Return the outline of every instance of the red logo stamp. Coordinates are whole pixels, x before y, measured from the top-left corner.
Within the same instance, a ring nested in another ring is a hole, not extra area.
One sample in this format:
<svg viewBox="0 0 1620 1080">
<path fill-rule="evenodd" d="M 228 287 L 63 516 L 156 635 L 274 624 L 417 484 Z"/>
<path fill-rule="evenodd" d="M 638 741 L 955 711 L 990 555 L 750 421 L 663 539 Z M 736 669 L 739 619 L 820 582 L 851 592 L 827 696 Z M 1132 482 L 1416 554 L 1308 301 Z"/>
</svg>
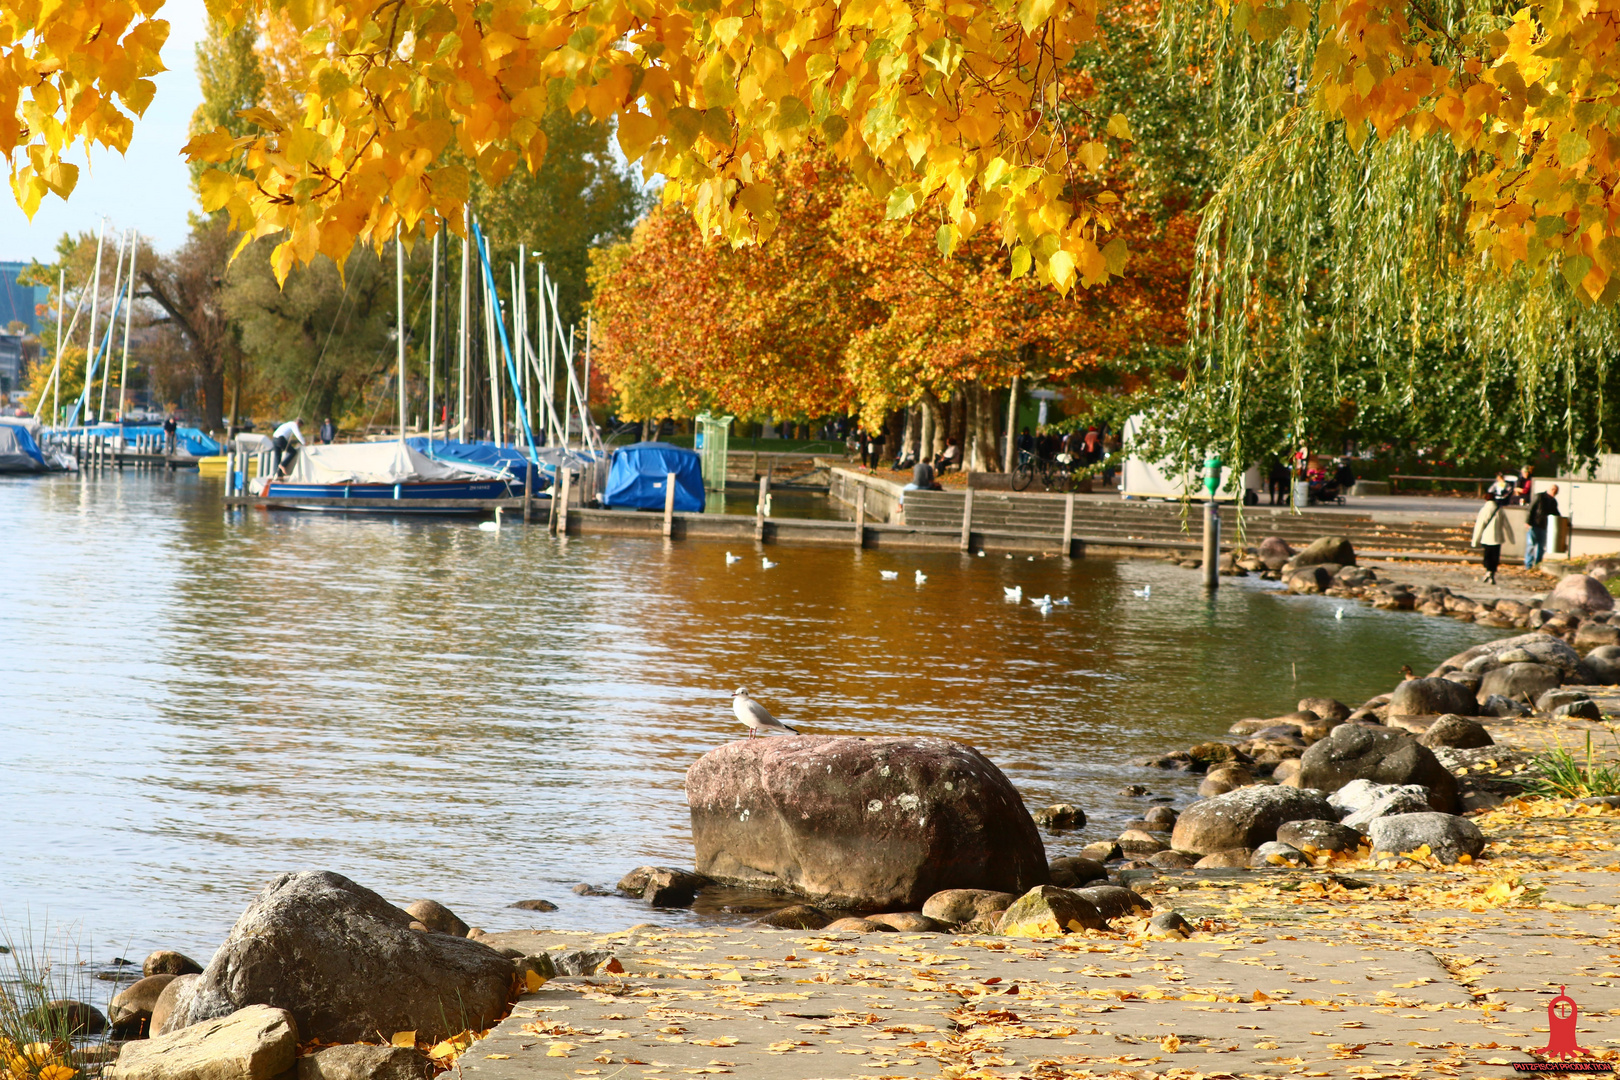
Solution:
<svg viewBox="0 0 1620 1080">
<path fill-rule="evenodd" d="M 1577 1040 L 1578 1009 L 1575 1001 L 1565 993 L 1565 986 L 1560 986 L 1560 993 L 1550 1001 L 1548 1006 L 1549 1028 L 1548 1045 L 1533 1052 L 1549 1058 L 1564 1059 L 1575 1057 L 1590 1057 L 1590 1052 L 1580 1046 Z M 1613 1063 L 1597 1061 L 1571 1064 L 1561 1061 L 1555 1061 L 1514 1063 L 1512 1067 L 1520 1072 L 1613 1072 Z"/>
</svg>

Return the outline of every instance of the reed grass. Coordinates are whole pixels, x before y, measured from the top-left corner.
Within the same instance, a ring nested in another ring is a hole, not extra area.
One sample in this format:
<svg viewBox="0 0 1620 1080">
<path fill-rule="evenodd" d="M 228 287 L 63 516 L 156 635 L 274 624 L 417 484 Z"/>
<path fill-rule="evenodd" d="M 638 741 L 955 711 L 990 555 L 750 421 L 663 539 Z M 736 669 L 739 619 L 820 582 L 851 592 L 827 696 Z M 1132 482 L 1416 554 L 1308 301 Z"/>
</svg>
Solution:
<svg viewBox="0 0 1620 1080">
<path fill-rule="evenodd" d="M 0 929 L 4 947 L 0 954 L 0 1080 L 72 1080 L 80 1074 L 82 1062 L 75 1040 L 85 1034 L 83 1016 L 76 1010 L 64 1007 L 67 1002 L 84 1002 L 87 998 L 83 967 L 77 963 L 52 962 L 50 946 L 38 943 L 31 933 L 19 941 Z"/>
<path fill-rule="evenodd" d="M 1598 760 L 1594 750 L 1592 735 L 1588 732 L 1585 740 L 1584 755 L 1578 755 L 1563 746 L 1537 754 L 1532 763 L 1539 775 L 1528 786 L 1529 793 L 1549 798 L 1583 798 L 1620 795 L 1620 765 Z M 1615 732 L 1611 727 L 1610 733 L 1613 740 Z"/>
</svg>

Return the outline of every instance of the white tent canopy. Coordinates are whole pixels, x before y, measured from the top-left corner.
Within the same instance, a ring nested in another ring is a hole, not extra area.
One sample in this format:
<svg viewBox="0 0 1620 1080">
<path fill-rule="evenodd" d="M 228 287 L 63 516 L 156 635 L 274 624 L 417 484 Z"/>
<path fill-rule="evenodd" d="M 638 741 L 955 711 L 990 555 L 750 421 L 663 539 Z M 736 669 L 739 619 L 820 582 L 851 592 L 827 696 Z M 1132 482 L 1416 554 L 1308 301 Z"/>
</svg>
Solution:
<svg viewBox="0 0 1620 1080">
<path fill-rule="evenodd" d="M 471 480 L 495 477 L 500 474 L 470 465 L 437 461 L 396 440 L 371 443 L 351 443 L 303 447 L 285 481 L 296 484 L 342 485 L 349 484 L 391 484 L 428 481 Z"/>
</svg>

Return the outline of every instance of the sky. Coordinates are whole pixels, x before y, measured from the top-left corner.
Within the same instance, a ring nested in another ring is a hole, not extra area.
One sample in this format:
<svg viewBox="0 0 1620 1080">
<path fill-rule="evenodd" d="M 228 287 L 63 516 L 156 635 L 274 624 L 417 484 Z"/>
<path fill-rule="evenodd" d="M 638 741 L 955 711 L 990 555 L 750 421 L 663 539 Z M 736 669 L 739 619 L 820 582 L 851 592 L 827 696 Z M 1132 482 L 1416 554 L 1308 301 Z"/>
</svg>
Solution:
<svg viewBox="0 0 1620 1080">
<path fill-rule="evenodd" d="M 63 232 L 94 231 L 104 214 L 109 234 L 132 227 L 161 251 L 171 251 L 182 243 L 188 230 L 187 215 L 196 208 L 188 171 L 179 150 L 188 141 L 189 118 L 201 99 L 194 67 L 195 47 L 206 30 L 205 0 L 167 0 L 161 14 L 172 26 L 161 56 L 170 70 L 155 77 L 156 95 L 145 116 L 135 120 L 133 139 L 126 155 L 98 147 L 87 164 L 81 148 L 69 159 L 81 167 L 79 183 L 67 202 L 48 194 L 32 222 L 17 208 L 8 183 L 0 187 L 0 261 L 50 258 Z"/>
</svg>

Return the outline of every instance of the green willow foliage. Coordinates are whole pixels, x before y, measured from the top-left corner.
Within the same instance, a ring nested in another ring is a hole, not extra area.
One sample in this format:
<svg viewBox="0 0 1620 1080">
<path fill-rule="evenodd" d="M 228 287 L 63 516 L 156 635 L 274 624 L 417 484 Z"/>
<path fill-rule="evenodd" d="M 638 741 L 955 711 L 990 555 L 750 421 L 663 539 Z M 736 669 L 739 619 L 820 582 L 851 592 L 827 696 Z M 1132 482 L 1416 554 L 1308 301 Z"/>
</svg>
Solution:
<svg viewBox="0 0 1620 1080">
<path fill-rule="evenodd" d="M 1607 351 L 1620 341 L 1615 298 L 1583 306 L 1556 264 L 1503 275 L 1473 252 L 1466 232 L 1464 186 L 1475 163 L 1439 136 L 1416 140 L 1402 133 L 1353 145 L 1343 124 L 1312 108 L 1310 88 L 1295 85 L 1315 46 L 1315 25 L 1259 44 L 1231 22 L 1212 21 L 1207 4 L 1170 0 L 1163 11 L 1161 44 L 1173 68 L 1200 86 L 1222 136 L 1211 154 L 1225 176 L 1204 208 L 1188 305 L 1192 339 L 1179 371 L 1181 392 L 1164 396 L 1158 420 L 1168 448 L 1189 459 L 1214 446 L 1237 463 L 1256 462 L 1302 438 L 1315 446 L 1351 437 L 1476 462 L 1557 449 L 1573 465 L 1608 449 L 1613 395 Z M 1493 30 L 1507 18 L 1499 7 L 1467 0 L 1446 12 L 1421 15 L 1452 20 L 1452 32 Z"/>
</svg>

